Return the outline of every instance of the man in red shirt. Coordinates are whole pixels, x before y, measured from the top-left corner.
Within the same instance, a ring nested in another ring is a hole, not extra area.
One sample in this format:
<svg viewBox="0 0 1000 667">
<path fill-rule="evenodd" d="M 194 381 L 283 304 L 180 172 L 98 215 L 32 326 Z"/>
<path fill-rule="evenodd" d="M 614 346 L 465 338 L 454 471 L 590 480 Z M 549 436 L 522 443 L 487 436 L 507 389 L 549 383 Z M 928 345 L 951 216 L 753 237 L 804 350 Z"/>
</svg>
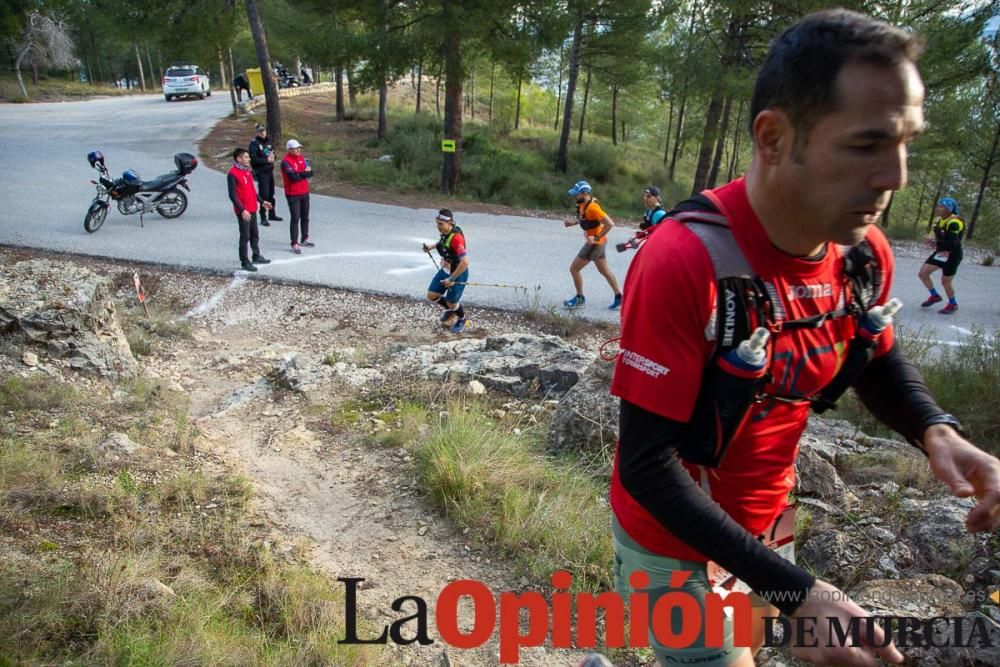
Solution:
<svg viewBox="0 0 1000 667">
<path fill-rule="evenodd" d="M 234 163 L 227 175 L 227 184 L 229 198 L 233 205 L 239 228 L 239 238 L 238 253 L 242 268 L 250 272 L 257 272 L 256 264 L 267 264 L 271 261 L 261 256 L 259 248 L 259 232 L 257 218 L 259 204 L 252 170 L 250 166 L 250 156 L 247 149 L 238 148 L 233 151 Z M 264 202 L 263 206 L 266 211 L 271 208 L 270 202 Z M 248 245 L 253 254 L 248 257 Z"/>
<path fill-rule="evenodd" d="M 308 179 L 314 176 L 309 160 L 303 157 L 301 143 L 294 139 L 289 139 L 286 145 L 287 152 L 281 162 L 281 171 L 286 198 L 290 213 L 290 229 L 291 249 L 296 254 L 301 254 L 301 247 L 315 247 L 309 236 L 309 222 L 310 200 Z"/>
<path fill-rule="evenodd" d="M 630 573 L 643 569 L 650 577 L 650 607 L 671 588 L 671 572 L 693 572 L 682 589 L 700 599 L 712 587 L 706 563 L 711 560 L 735 575 L 755 593 L 753 650 L 763 642 L 760 618 L 781 612 L 792 618 L 848 619 L 868 615 L 836 588 L 781 557 L 757 540 L 781 515 L 794 484 L 794 463 L 813 397 L 834 378 L 859 325 L 854 317 L 822 318 L 814 328 L 783 329 L 776 324 L 833 313 L 853 298 L 844 276 L 845 249 L 867 240 L 879 280 L 874 282 L 876 304 L 885 304 L 890 294 L 894 259 L 877 223 L 893 192 L 906 186 L 906 146 L 923 130 L 923 86 L 915 64 L 920 49 L 915 36 L 850 11 L 835 10 L 809 15 L 776 39 L 758 76 L 751 104 L 753 159 L 745 177 L 703 194 L 724 216 L 740 251 L 766 288 L 773 309 L 766 399 L 754 406 L 717 467 L 691 465 L 680 452 L 693 433 L 706 426 L 692 420 L 706 367 L 713 360 L 719 311 L 713 258 L 691 225 L 667 218 L 638 252 L 627 274 L 622 311 L 622 339 L 611 392 L 621 398 L 620 436 L 611 483 L 616 588 L 628 595 Z M 992 530 L 1000 523 L 1000 462 L 965 440 L 955 419 L 937 406 L 916 370 L 895 344 L 891 324 L 879 337 L 873 358 L 852 386 L 874 415 L 907 437 L 928 456 L 931 470 L 956 496 L 981 498 L 966 522 L 971 531 Z M 824 621 L 815 625 L 816 646 L 796 646 L 792 655 L 812 662 L 875 666 L 875 655 L 894 663 L 904 659 L 894 645 L 840 647 Z M 649 637 L 662 664 L 753 665 L 752 651 L 733 645 L 730 626 L 726 646 L 668 649 Z M 881 628 L 874 630 L 875 644 L 882 642 Z"/>
</svg>

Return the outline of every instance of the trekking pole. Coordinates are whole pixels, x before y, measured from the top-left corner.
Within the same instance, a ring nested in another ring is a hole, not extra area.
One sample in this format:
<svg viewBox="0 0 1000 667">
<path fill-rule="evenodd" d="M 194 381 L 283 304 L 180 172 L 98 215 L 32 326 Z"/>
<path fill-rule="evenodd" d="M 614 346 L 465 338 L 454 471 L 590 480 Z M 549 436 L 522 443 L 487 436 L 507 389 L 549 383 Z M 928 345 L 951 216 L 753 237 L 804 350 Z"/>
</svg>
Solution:
<svg viewBox="0 0 1000 667">
<path fill-rule="evenodd" d="M 527 291 L 527 287 L 519 285 L 514 285 L 498 283 L 489 283 L 471 282 L 468 281 L 464 282 L 454 282 L 453 285 L 462 285 L 475 286 L 490 287 L 509 288 Z"/>
<path fill-rule="evenodd" d="M 440 270 L 440 267 L 438 263 L 434 258 L 430 250 L 425 250 L 425 252 L 428 256 L 434 265 L 437 270 Z"/>
</svg>

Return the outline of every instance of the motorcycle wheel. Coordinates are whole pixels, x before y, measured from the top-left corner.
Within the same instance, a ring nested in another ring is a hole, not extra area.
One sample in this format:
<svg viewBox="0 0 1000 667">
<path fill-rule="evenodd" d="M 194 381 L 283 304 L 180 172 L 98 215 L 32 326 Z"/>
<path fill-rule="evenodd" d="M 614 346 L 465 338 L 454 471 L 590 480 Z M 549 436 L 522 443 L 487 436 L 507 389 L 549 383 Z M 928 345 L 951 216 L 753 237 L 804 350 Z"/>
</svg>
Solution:
<svg viewBox="0 0 1000 667">
<path fill-rule="evenodd" d="M 185 194 L 179 190 L 172 189 L 167 191 L 157 203 L 156 210 L 162 217 L 169 219 L 173 219 L 181 216 L 185 211 L 188 205 L 188 200 Z"/>
<path fill-rule="evenodd" d="M 84 221 L 84 228 L 89 233 L 96 232 L 103 224 L 106 219 L 108 212 L 108 207 L 95 203 L 89 209 Z"/>
</svg>

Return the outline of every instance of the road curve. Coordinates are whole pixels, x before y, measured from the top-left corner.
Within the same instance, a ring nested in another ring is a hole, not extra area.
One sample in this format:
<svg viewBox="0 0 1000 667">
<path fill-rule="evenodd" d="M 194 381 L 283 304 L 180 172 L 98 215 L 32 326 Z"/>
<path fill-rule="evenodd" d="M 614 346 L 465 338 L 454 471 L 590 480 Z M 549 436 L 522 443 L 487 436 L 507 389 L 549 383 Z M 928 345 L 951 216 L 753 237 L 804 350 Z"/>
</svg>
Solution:
<svg viewBox="0 0 1000 667">
<path fill-rule="evenodd" d="M 225 176 L 202 165 L 190 176 L 190 207 L 180 219 L 169 221 L 157 215 L 147 216 L 141 229 L 138 215 L 125 217 L 113 210 L 101 230 L 88 235 L 81 224 L 94 192 L 86 153 L 101 149 L 113 175 L 131 167 L 147 179 L 173 169 L 172 156 L 179 151 L 197 153 L 197 143 L 231 107 L 228 96 L 218 94 L 207 99 L 166 102 L 161 95 L 106 98 L 80 102 L 0 105 L 0 149 L 13 169 L 0 183 L 0 199 L 4 204 L 0 227 L 0 244 L 13 245 L 218 271 L 238 270 L 235 221 L 226 194 Z M 312 235 L 318 246 L 297 256 L 290 252 L 287 225 L 281 222 L 261 230 L 261 251 L 274 262 L 256 274 L 260 278 L 272 277 L 421 299 L 435 267 L 419 245 L 436 237 L 432 211 L 312 195 Z M 473 282 L 518 285 L 527 289 L 470 286 L 465 294 L 467 304 L 515 309 L 531 306 L 556 308 L 574 292 L 567 267 L 582 243 L 580 233 L 552 220 L 459 212 L 456 219 L 468 235 Z M 915 277 L 919 260 L 899 259 L 895 292 L 906 304 L 901 321 L 946 343 L 960 341 L 977 325 L 993 331 L 1000 327 L 1000 269 L 965 264 L 955 278 L 962 308 L 951 318 L 918 308 L 926 293 Z M 604 310 L 612 295 L 607 285 L 591 266 L 584 273 L 589 306 L 579 314 L 592 319 L 613 320 L 617 315 Z M 633 254 L 610 251 L 609 262 L 621 282 Z M 625 240 L 630 231 L 616 228 L 610 242 Z M 287 209 L 279 193 L 278 211 L 287 219 Z"/>
</svg>

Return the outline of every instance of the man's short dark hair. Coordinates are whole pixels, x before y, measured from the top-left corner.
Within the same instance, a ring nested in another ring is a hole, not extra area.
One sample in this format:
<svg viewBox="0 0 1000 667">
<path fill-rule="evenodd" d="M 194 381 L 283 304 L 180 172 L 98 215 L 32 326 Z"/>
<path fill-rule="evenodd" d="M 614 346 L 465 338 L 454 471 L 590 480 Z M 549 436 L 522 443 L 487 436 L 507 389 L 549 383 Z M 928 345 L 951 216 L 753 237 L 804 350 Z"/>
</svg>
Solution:
<svg viewBox="0 0 1000 667">
<path fill-rule="evenodd" d="M 238 159 L 242 154 L 250 152 L 244 148 L 236 148 L 233 152 L 232 156 L 234 161 Z"/>
<path fill-rule="evenodd" d="M 796 145 L 804 145 L 805 136 L 822 116 L 836 109 L 835 89 L 836 81 L 842 66 L 852 61 L 892 67 L 907 61 L 915 63 L 924 45 L 916 35 L 864 15 L 843 9 L 821 11 L 808 15 L 787 29 L 773 41 L 765 61 L 758 74 L 751 100 L 750 119 L 751 133 L 755 118 L 764 109 L 779 108 L 786 113 L 796 131 Z"/>
</svg>

